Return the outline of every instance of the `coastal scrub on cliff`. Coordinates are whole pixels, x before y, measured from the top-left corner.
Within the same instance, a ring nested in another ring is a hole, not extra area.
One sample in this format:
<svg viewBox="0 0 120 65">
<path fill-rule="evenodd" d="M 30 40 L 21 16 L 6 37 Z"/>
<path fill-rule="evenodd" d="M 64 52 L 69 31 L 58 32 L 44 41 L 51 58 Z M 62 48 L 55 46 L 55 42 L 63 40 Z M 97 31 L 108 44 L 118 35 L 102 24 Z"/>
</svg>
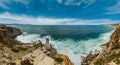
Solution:
<svg viewBox="0 0 120 65">
<path fill-rule="evenodd" d="M 46 42 L 45 44 L 41 44 L 43 43 L 39 40 L 33 43 L 27 44 L 21 42 L 16 40 L 16 38 L 17 36 L 22 34 L 22 32 L 20 30 L 13 27 L 0 26 L 0 56 L 1 60 L 0 61 L 0 65 L 73 65 L 73 64 L 66 55 L 60 54 L 58 54 L 55 48 L 54 49 L 50 43 L 49 45 L 49 40 L 47 37 Z"/>
<path fill-rule="evenodd" d="M 83 57 L 82 61 L 82 65 L 120 65 L 120 24 L 116 24 L 113 26 L 116 26 L 116 29 L 110 37 L 110 40 L 106 43 L 102 45 L 101 46 L 102 50 L 99 51 L 99 53 L 94 53 L 96 54 L 90 53 L 85 57 Z"/>
</svg>

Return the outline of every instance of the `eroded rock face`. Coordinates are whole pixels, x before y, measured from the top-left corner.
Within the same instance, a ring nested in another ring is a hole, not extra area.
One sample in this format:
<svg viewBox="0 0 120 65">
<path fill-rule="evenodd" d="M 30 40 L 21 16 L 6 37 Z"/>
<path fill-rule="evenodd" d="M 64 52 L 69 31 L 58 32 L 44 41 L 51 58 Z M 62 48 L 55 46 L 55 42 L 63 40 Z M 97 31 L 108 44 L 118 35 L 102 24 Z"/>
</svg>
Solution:
<svg viewBox="0 0 120 65">
<path fill-rule="evenodd" d="M 22 32 L 18 29 L 12 27 L 0 26 L 0 35 L 4 37 L 3 38 L 7 37 L 8 38 L 15 38 L 17 36 L 22 34 Z"/>
<path fill-rule="evenodd" d="M 53 58 L 47 55 L 40 50 L 42 49 L 38 49 L 36 50 L 32 53 L 28 54 L 23 57 L 23 61 L 27 59 L 27 61 L 28 59 L 30 63 L 34 65 L 74 65 L 70 60 L 68 57 L 68 56 L 61 54 L 56 54 L 55 58 Z"/>
<path fill-rule="evenodd" d="M 49 43 L 49 39 L 47 38 L 46 37 L 46 42 L 43 49 L 46 54 L 52 57 L 54 57 L 57 53 L 56 49 L 52 47 L 53 46 Z"/>
<path fill-rule="evenodd" d="M 12 27 L 0 26 L 0 65 L 70 65 L 72 64 L 67 56 L 63 55 L 60 57 L 64 59 L 62 63 L 58 64 L 56 63 L 55 58 L 57 58 L 56 55 L 58 55 L 56 49 L 54 47 L 53 48 L 51 44 L 49 44 L 49 40 L 47 37 L 46 42 L 47 42 L 44 46 L 40 40 L 39 40 L 33 43 L 29 44 L 25 44 L 20 42 L 14 39 L 19 35 L 23 33 L 18 29 Z"/>
<path fill-rule="evenodd" d="M 54 59 L 48 56 L 44 53 L 42 51 L 39 47 L 38 49 L 37 49 L 31 53 L 25 55 L 25 57 L 24 55 L 22 59 L 24 60 L 28 59 L 30 63 L 31 61 L 31 64 L 36 65 L 54 65 L 55 61 L 54 63 Z"/>
<path fill-rule="evenodd" d="M 17 44 L 23 44 L 21 43 L 16 40 L 15 41 L 16 36 L 23 34 L 22 33 L 20 30 L 12 27 L 0 26 L 0 42 L 9 47 L 13 47 L 11 46 Z"/>
<path fill-rule="evenodd" d="M 21 61 L 21 57 L 24 56 L 29 53 L 33 51 L 42 46 L 42 43 L 40 41 L 35 43 L 32 43 L 27 45 L 20 42 L 16 40 L 15 41 L 16 36 L 20 35 L 21 34 L 23 33 L 18 29 L 12 27 L 0 26 L 0 56 L 1 60 L 0 61 L 0 65 L 9 65 L 7 64 L 12 65 L 19 65 Z"/>
<path fill-rule="evenodd" d="M 36 65 L 73 65 L 73 64 L 67 56 L 62 54 L 57 54 L 56 50 L 55 52 L 54 50 L 55 50 L 49 43 L 48 39 L 46 39 L 47 43 L 41 47 L 36 49 L 36 50 L 30 53 L 25 55 L 25 56 L 22 57 L 23 61 L 27 59 L 28 60 L 29 60 L 31 64 Z M 62 61 L 60 61 L 61 58 Z"/>
<path fill-rule="evenodd" d="M 114 32 L 110 37 L 110 38 L 109 42 L 106 43 L 102 45 L 102 49 L 96 57 L 94 53 L 93 55 L 93 58 L 89 56 L 89 58 L 85 57 L 87 58 L 84 58 L 82 63 L 84 64 L 82 65 L 119 65 L 120 63 L 120 24 L 116 24 L 118 25 L 114 25 L 116 26 L 116 30 Z M 92 60 L 91 62 L 89 59 L 90 57 Z M 84 62 L 85 61 L 87 62 Z"/>
</svg>

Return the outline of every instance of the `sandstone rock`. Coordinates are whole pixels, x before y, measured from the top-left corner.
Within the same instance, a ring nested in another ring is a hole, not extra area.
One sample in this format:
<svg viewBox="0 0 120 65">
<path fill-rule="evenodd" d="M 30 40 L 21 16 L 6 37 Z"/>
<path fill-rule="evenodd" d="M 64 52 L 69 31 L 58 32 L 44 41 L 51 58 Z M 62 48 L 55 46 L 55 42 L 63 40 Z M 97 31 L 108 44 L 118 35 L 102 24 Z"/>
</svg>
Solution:
<svg viewBox="0 0 120 65">
<path fill-rule="evenodd" d="M 56 58 L 60 58 L 64 60 L 62 61 L 64 62 L 58 63 L 58 61 L 56 61 L 57 65 L 74 65 L 70 60 L 68 57 L 68 56 L 62 54 L 58 54 L 57 53 Z"/>
<path fill-rule="evenodd" d="M 29 59 L 29 61 L 30 61 L 34 64 L 32 65 L 54 65 L 55 61 L 54 63 L 54 59 L 48 56 L 44 53 L 42 52 L 40 48 L 39 48 L 34 51 L 32 52 L 34 53 L 30 53 L 24 56 L 23 59 L 24 60 L 25 59 Z M 31 61 L 31 60 L 32 60 L 33 61 Z"/>
<path fill-rule="evenodd" d="M 94 58 L 90 58 L 93 60 L 91 62 L 89 58 L 90 56 L 89 57 L 90 54 L 87 55 L 89 56 L 87 59 L 87 57 L 81 62 L 85 64 L 81 64 L 83 65 L 120 65 L 120 63 L 118 59 L 119 57 L 120 59 L 120 40 L 119 42 L 120 38 L 120 24 L 118 24 L 113 26 L 116 26 L 116 30 L 114 31 L 110 37 L 110 38 L 109 42 L 106 43 L 102 45 L 102 49 L 96 57 L 93 53 Z M 87 62 L 90 61 L 89 63 Z"/>
<path fill-rule="evenodd" d="M 37 48 L 41 47 L 39 48 L 43 47 L 43 45 L 41 41 L 40 40 L 36 41 L 34 44 L 33 42 L 33 47 Z"/>
<path fill-rule="evenodd" d="M 43 47 L 43 45 L 41 41 L 39 39 L 37 42 L 33 43 L 35 45 L 41 47 Z"/>
<path fill-rule="evenodd" d="M 3 34 L 1 36 L 9 38 L 15 38 L 17 36 L 22 34 L 22 32 L 18 29 L 12 27 L 0 26 L 0 32 L 5 32 L 0 34 Z"/>
<path fill-rule="evenodd" d="M 44 46 L 40 40 L 36 41 L 38 42 L 28 44 L 24 44 L 14 39 L 19 35 L 23 33 L 18 29 L 12 27 L 0 26 L 0 56 L 1 60 L 0 61 L 0 65 L 54 65 L 56 64 L 55 57 L 55 56 L 57 53 L 56 49 L 53 47 L 52 46 L 49 42 L 49 41 L 48 37 L 46 40 L 46 44 Z M 64 55 L 61 55 L 63 56 L 59 56 L 64 59 L 63 63 L 60 65 L 73 65 L 70 61 L 68 57 Z"/>
<path fill-rule="evenodd" d="M 55 48 L 53 48 L 53 46 L 49 43 L 49 39 L 47 37 L 46 40 L 46 44 L 44 46 L 44 51 L 47 53 L 48 53 L 48 54 L 48 55 L 52 57 L 57 54 L 57 52 Z M 47 52 L 45 51 L 49 51 Z M 49 52 L 51 52 L 49 53 L 48 52 Z"/>
</svg>

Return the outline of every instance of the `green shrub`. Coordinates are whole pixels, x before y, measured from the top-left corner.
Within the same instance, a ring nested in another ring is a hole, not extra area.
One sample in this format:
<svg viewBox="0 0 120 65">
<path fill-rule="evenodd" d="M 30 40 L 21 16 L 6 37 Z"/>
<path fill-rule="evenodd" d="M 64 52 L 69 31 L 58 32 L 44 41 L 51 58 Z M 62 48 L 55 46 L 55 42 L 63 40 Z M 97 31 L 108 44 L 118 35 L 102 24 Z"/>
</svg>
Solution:
<svg viewBox="0 0 120 65">
<path fill-rule="evenodd" d="M 14 63 L 10 62 L 9 65 L 16 65 L 16 63 Z"/>
<path fill-rule="evenodd" d="M 34 65 L 27 59 L 22 61 L 21 60 L 21 65 Z"/>
<path fill-rule="evenodd" d="M 116 64 L 120 64 L 120 60 L 118 60 L 117 62 L 116 60 Z"/>
<path fill-rule="evenodd" d="M 16 48 L 12 48 L 11 50 L 14 52 L 18 53 L 20 51 Z"/>
<path fill-rule="evenodd" d="M 23 51 L 26 51 L 27 49 L 23 47 L 19 47 L 17 48 Z"/>
<path fill-rule="evenodd" d="M 93 64 L 96 65 L 103 65 L 104 64 L 104 60 L 101 58 L 97 59 L 97 61 Z"/>
<path fill-rule="evenodd" d="M 62 63 L 63 62 L 63 58 L 57 58 L 54 60 L 58 63 Z"/>
<path fill-rule="evenodd" d="M 117 45 L 113 47 L 112 50 L 115 49 L 120 49 L 120 45 Z"/>
</svg>

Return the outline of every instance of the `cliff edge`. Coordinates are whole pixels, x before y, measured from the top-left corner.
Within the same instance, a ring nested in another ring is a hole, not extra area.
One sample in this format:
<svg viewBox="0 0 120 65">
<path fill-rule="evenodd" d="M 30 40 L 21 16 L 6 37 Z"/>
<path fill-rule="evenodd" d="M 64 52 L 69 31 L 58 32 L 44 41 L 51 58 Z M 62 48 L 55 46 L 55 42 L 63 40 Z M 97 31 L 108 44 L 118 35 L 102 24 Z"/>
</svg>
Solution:
<svg viewBox="0 0 120 65">
<path fill-rule="evenodd" d="M 88 56 L 84 57 L 83 57 L 82 61 L 83 59 L 82 64 L 83 65 L 120 65 L 120 24 L 118 24 L 113 26 L 116 26 L 116 30 L 114 31 L 110 37 L 110 40 L 106 43 L 102 45 L 101 46 L 102 50 L 101 50 L 97 53 L 89 53 Z"/>
<path fill-rule="evenodd" d="M 16 40 L 16 38 L 17 36 L 22 34 L 22 32 L 18 29 L 12 27 L 0 26 L 0 65 L 73 65 L 73 64 L 66 55 L 60 54 L 58 54 L 55 48 L 54 49 L 50 43 L 49 45 L 49 40 L 47 37 L 46 42 L 45 44 L 41 44 L 43 43 L 39 40 L 33 43 L 27 44 L 21 42 Z"/>
</svg>

